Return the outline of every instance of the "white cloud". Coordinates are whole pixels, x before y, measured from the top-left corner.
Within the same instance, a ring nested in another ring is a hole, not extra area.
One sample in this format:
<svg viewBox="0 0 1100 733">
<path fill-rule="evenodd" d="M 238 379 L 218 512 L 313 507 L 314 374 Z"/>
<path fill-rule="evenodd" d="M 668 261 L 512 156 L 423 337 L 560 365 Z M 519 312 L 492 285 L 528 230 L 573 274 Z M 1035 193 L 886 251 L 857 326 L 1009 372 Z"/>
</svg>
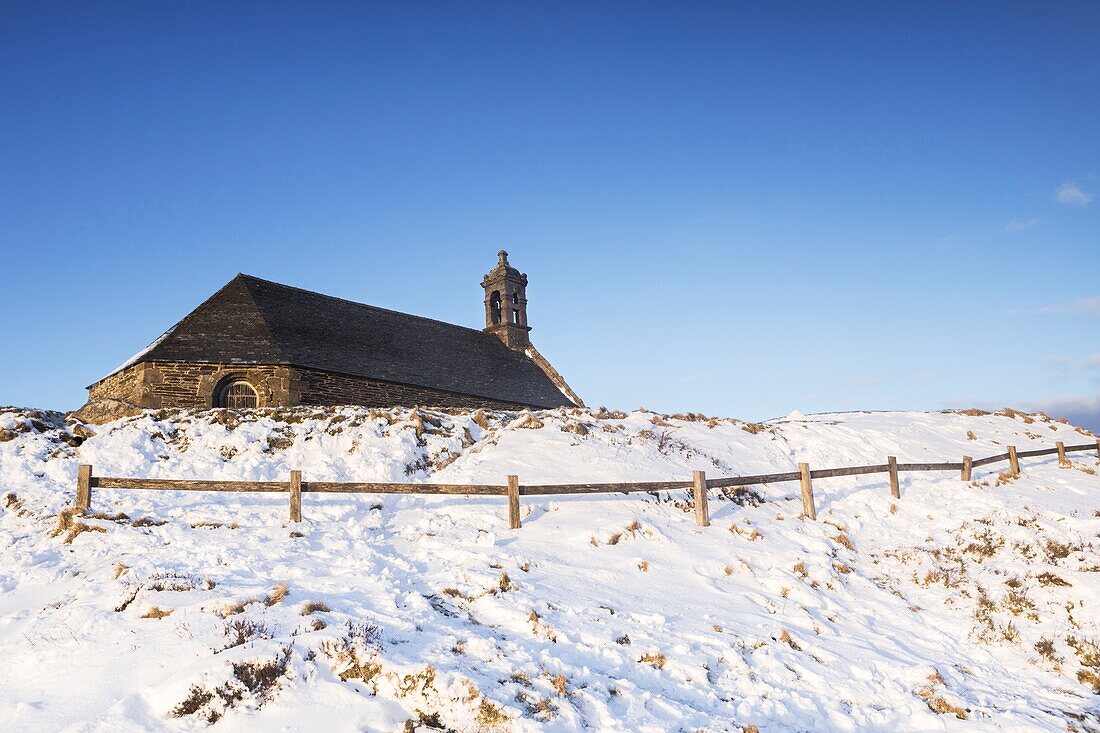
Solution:
<svg viewBox="0 0 1100 733">
<path fill-rule="evenodd" d="M 1052 357 L 1046 360 L 1048 364 L 1064 377 L 1073 371 L 1100 371 L 1100 352 L 1080 359 L 1072 359 L 1065 357 Z"/>
<path fill-rule="evenodd" d="M 1005 232 L 1017 232 L 1026 230 L 1034 227 L 1038 225 L 1040 221 L 1037 217 L 1025 220 L 1014 220 L 1005 225 Z"/>
<path fill-rule="evenodd" d="M 1100 296 L 1092 296 L 1069 303 L 1048 305 L 1033 310 L 1013 311 L 1012 313 L 1018 315 L 1031 315 L 1062 314 L 1081 315 L 1100 316 Z"/>
<path fill-rule="evenodd" d="M 1063 204 L 1081 206 L 1089 204 L 1092 200 L 1092 196 L 1081 189 L 1071 182 L 1064 182 L 1057 190 L 1055 194 L 1058 201 Z"/>
<path fill-rule="evenodd" d="M 1067 419 L 1073 425 L 1087 428 L 1096 432 L 1100 432 L 1100 397 L 1088 397 L 1072 396 L 1070 397 L 1058 398 L 1026 405 L 1024 409 L 1031 411 L 1041 411 L 1055 418 L 1061 417 Z"/>
</svg>

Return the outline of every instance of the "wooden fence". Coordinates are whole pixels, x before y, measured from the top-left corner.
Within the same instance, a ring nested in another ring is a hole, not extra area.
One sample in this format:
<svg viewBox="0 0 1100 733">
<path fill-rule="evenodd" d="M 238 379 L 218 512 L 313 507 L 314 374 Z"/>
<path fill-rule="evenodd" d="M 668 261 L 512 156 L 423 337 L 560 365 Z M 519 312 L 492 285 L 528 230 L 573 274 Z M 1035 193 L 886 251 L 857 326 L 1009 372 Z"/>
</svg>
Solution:
<svg viewBox="0 0 1100 733">
<path fill-rule="evenodd" d="M 804 516 L 816 520 L 813 479 L 888 473 L 892 497 L 900 499 L 899 473 L 922 471 L 960 471 L 961 481 L 971 481 L 972 469 L 1008 460 L 1013 477 L 1020 473 L 1019 458 L 1058 454 L 1059 463 L 1067 463 L 1066 453 L 1095 449 L 1100 459 L 1100 438 L 1093 444 L 1066 446 L 1059 441 L 1055 448 L 1020 451 L 1011 445 L 1005 453 L 975 460 L 965 455 L 961 462 L 925 463 L 900 463 L 891 455 L 884 464 L 839 468 L 811 470 L 807 463 L 800 463 L 796 472 L 708 479 L 703 471 L 694 471 L 691 481 L 596 483 L 554 485 L 521 485 L 517 475 L 509 475 L 506 483 L 485 485 L 303 481 L 300 470 L 292 470 L 288 481 L 208 481 L 176 479 L 130 478 L 94 476 L 90 465 L 79 465 L 77 477 L 76 508 L 83 512 L 91 508 L 92 489 L 131 489 L 144 490 L 289 493 L 290 521 L 302 521 L 302 493 L 388 493 L 438 495 L 490 495 L 507 497 L 509 526 L 517 530 L 521 525 L 519 496 L 534 496 L 607 493 L 658 492 L 691 488 L 693 494 L 696 523 L 701 526 L 709 526 L 707 490 L 761 484 L 800 481 Z"/>
</svg>

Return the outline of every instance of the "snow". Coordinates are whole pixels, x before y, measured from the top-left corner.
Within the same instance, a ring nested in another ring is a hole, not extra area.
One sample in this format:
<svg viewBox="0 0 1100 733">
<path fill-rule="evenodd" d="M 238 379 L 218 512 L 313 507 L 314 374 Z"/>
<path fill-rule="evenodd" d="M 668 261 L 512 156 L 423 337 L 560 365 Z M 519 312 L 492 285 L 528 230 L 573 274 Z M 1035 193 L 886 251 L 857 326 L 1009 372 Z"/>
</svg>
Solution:
<svg viewBox="0 0 1100 733">
<path fill-rule="evenodd" d="M 1095 451 L 1071 453 L 1069 467 L 1050 457 L 1024 459 L 1021 478 L 997 477 L 1004 464 L 975 469 L 973 485 L 939 472 L 901 474 L 902 499 L 892 500 L 884 474 L 814 481 L 820 522 L 801 520 L 798 483 L 775 484 L 710 500 L 712 527 L 696 527 L 688 494 L 521 497 L 523 528 L 510 531 L 503 497 L 304 494 L 302 524 L 289 523 L 286 494 L 93 490 L 93 514 L 56 533 L 58 514 L 73 500 L 77 464 L 92 463 L 97 475 L 283 481 L 297 468 L 306 480 L 502 483 L 513 472 L 525 483 L 689 479 L 694 468 L 711 477 L 792 471 L 800 460 L 819 468 L 884 462 L 952 461 L 1029 448 L 1093 442 L 1090 434 L 1044 416 L 906 412 L 798 415 L 756 426 L 729 419 L 581 410 L 514 413 L 305 408 L 247 413 L 159 411 L 101 426 L 83 444 L 57 413 L 8 409 L 0 417 L 0 731 L 147 731 L 215 730 L 403 730 L 518 730 L 763 731 L 1100 730 L 1095 684 L 1100 596 L 1100 479 Z M 252 638 L 230 646 L 240 627 Z"/>
</svg>

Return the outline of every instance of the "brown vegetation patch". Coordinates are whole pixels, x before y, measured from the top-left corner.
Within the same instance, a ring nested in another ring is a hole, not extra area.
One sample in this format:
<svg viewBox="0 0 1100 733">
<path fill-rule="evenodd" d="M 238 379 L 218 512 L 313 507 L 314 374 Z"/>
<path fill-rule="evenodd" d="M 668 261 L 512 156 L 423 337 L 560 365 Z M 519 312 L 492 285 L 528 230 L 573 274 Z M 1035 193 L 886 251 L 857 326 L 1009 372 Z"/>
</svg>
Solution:
<svg viewBox="0 0 1100 733">
<path fill-rule="evenodd" d="M 163 609 L 156 606 L 152 606 L 141 615 L 141 618 L 148 619 L 161 619 L 171 615 L 173 611 L 170 609 Z"/>
<path fill-rule="evenodd" d="M 56 537 L 65 534 L 64 544 L 70 544 L 81 534 L 86 532 L 105 533 L 106 529 L 97 525 L 89 525 L 77 519 L 81 512 L 75 508 L 67 508 L 58 513 L 56 528 L 51 532 L 50 537 Z"/>
</svg>

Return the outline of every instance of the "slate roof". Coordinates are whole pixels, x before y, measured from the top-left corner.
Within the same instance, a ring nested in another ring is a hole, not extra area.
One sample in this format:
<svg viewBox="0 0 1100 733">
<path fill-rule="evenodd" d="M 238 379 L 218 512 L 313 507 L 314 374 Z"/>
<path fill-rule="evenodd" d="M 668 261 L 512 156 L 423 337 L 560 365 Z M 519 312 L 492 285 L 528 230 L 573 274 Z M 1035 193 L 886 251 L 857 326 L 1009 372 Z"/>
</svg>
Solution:
<svg viewBox="0 0 1100 733">
<path fill-rule="evenodd" d="M 533 360 L 505 346 L 497 337 L 478 330 L 349 301 L 245 275 L 241 273 L 162 336 L 116 371 L 141 361 L 290 365 L 448 391 L 537 407 L 554 407 L 571 403 Z"/>
</svg>

